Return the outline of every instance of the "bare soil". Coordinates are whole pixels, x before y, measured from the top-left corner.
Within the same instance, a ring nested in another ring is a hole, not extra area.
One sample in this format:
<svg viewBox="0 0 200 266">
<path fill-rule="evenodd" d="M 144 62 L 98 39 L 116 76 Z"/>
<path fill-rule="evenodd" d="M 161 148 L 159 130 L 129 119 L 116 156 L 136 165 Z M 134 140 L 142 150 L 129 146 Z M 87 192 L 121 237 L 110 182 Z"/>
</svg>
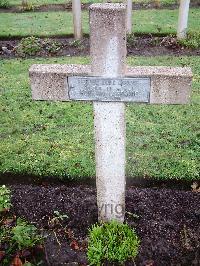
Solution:
<svg viewBox="0 0 200 266">
<path fill-rule="evenodd" d="M 127 44 L 127 51 L 128 55 L 155 56 L 164 55 L 181 56 L 185 55 L 189 56 L 194 55 L 200 55 L 200 49 L 196 49 L 188 48 L 184 47 L 177 43 L 176 38 L 168 36 L 155 36 L 148 34 L 150 35 L 145 35 L 135 36 L 133 41 L 129 41 Z M 52 52 L 45 48 L 45 47 L 38 52 L 33 57 L 66 56 L 88 56 L 90 51 L 89 41 L 89 37 L 85 37 L 79 42 L 74 42 L 74 38 L 64 37 L 50 37 L 51 42 L 56 42 L 60 44 L 60 48 L 57 52 Z M 21 57 L 17 50 L 17 46 L 18 46 L 21 38 L 12 38 L 8 39 L 0 40 L 0 58 L 10 58 Z"/>
<path fill-rule="evenodd" d="M 126 209 L 127 211 L 125 221 L 131 226 L 135 228 L 141 240 L 141 245 L 139 253 L 135 261 L 135 265 L 148 266 L 160 266 L 179 265 L 183 266 L 196 265 L 200 265 L 200 193 L 196 192 L 173 189 L 159 188 L 140 188 L 133 186 L 129 186 L 126 191 Z M 10 185 L 12 192 L 12 202 L 13 206 L 11 212 L 20 217 L 25 217 L 29 222 L 33 223 L 39 228 L 43 229 L 47 237 L 45 241 L 45 253 L 46 261 L 44 265 L 60 266 L 63 265 L 87 265 L 87 256 L 86 258 L 88 228 L 97 221 L 96 189 L 91 185 L 78 185 L 50 184 L 44 181 L 41 185 L 31 184 L 14 184 Z M 68 215 L 64 220 L 56 224 L 52 222 L 55 210 Z M 127 262 L 126 265 L 133 265 L 133 262 Z"/>
</svg>

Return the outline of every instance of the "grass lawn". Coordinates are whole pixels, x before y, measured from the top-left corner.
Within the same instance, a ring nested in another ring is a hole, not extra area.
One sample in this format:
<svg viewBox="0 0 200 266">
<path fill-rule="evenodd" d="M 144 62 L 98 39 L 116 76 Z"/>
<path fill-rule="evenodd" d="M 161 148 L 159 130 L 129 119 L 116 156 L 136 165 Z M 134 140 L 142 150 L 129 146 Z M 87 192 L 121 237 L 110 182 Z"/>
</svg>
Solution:
<svg viewBox="0 0 200 266">
<path fill-rule="evenodd" d="M 17 36 L 28 36 L 32 35 L 39 36 L 62 35 L 73 34 L 72 12 L 29 12 L 27 13 L 1 13 L 0 18 L 0 37 Z M 138 33 L 165 33 L 169 34 L 171 33 L 176 34 L 177 23 L 178 17 L 178 10 L 154 10 L 138 10 L 133 12 L 133 31 Z M 199 31 L 200 25 L 200 9 L 191 8 L 189 16 L 189 24 L 188 29 L 194 31 Z M 89 17 L 87 11 L 83 11 L 83 29 L 84 33 L 89 33 Z"/>
<path fill-rule="evenodd" d="M 81 64 L 90 63 L 88 58 L 65 57 L 65 58 L 36 59 L 16 60 L 0 60 L 0 75 L 1 103 L 0 134 L 1 138 L 0 147 L 0 173 L 10 172 L 20 174 L 31 174 L 47 176 L 57 176 L 68 179 L 79 179 L 95 175 L 93 131 L 93 117 L 92 104 L 81 103 L 37 102 L 32 101 L 27 69 L 34 63 L 77 63 Z M 127 132 L 127 164 L 126 175 L 132 177 L 148 177 L 160 179 L 198 179 L 200 170 L 200 141 L 200 57 L 132 57 L 128 58 L 128 65 L 157 65 L 180 66 L 192 66 L 194 76 L 192 97 L 190 105 L 174 106 L 144 105 L 128 104 L 126 110 Z"/>
</svg>

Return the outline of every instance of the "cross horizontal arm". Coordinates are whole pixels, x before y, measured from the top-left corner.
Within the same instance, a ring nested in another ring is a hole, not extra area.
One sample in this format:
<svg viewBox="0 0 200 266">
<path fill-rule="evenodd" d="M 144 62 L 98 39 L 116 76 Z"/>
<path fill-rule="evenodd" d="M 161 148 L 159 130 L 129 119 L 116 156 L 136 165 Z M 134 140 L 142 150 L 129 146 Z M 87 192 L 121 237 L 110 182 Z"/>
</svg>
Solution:
<svg viewBox="0 0 200 266">
<path fill-rule="evenodd" d="M 144 77 L 151 78 L 150 99 L 149 104 L 185 104 L 189 102 L 191 89 L 192 77 L 191 69 L 187 67 L 182 68 L 180 67 L 163 67 L 143 66 L 131 67 L 127 66 L 126 68 L 125 77 L 135 77 L 140 78 Z M 69 89 L 67 81 L 67 77 L 72 76 L 91 76 L 91 69 L 90 65 L 83 65 L 39 64 L 34 64 L 29 70 L 30 81 L 31 81 L 32 96 L 34 100 L 68 101 L 69 101 Z"/>
</svg>

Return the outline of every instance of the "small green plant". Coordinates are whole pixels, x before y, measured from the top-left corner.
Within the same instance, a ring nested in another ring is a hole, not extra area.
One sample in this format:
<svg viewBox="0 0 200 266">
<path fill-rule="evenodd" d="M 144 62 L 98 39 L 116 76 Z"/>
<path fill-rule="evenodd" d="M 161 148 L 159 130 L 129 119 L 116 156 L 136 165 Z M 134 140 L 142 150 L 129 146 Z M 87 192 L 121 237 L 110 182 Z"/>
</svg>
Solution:
<svg viewBox="0 0 200 266">
<path fill-rule="evenodd" d="M 160 38 L 158 37 L 154 37 L 156 38 L 152 38 L 151 41 L 151 45 L 155 46 L 159 46 L 160 44 Z"/>
<path fill-rule="evenodd" d="M 8 8 L 9 6 L 9 1 L 7 0 L 0 0 L 0 8 Z"/>
<path fill-rule="evenodd" d="M 12 216 L 7 219 L 2 219 L 0 222 L 0 242 L 1 252 L 0 261 L 0 265 L 22 265 L 22 260 L 23 261 L 27 262 L 27 266 L 32 265 L 26 261 L 26 255 L 22 253 L 25 250 L 29 250 L 31 253 L 33 247 L 37 247 L 38 244 L 42 244 L 43 236 L 39 235 L 35 226 L 29 224 L 25 221 L 19 218 L 18 217 L 17 222 Z M 36 264 L 34 263 L 35 266 L 40 264 L 38 263 Z M 20 255 L 20 259 L 19 257 L 18 253 Z"/>
<path fill-rule="evenodd" d="M 24 11 L 34 11 L 35 7 L 32 2 L 29 2 L 29 0 L 28 1 L 26 0 L 22 0 L 22 6 L 21 10 Z"/>
<path fill-rule="evenodd" d="M 185 47 L 189 48 L 196 49 L 200 48 L 200 33 L 198 32 L 188 32 L 187 37 L 184 39 L 178 40 L 178 43 Z"/>
<path fill-rule="evenodd" d="M 3 184 L 0 188 L 0 212 L 1 212 L 5 210 L 10 208 L 11 206 L 11 193 L 9 189 L 4 185 Z"/>
<path fill-rule="evenodd" d="M 27 37 L 22 39 L 17 47 L 17 49 L 16 50 L 19 55 L 24 57 L 28 55 L 29 56 L 33 56 L 37 54 L 41 49 L 42 48 L 41 46 L 40 39 L 33 36 L 29 37 Z"/>
<path fill-rule="evenodd" d="M 12 240 L 17 243 L 19 249 L 30 248 L 31 248 L 40 243 L 42 239 L 42 238 L 37 232 L 37 228 L 33 225 L 28 224 L 27 222 L 20 218 L 17 219 L 17 224 L 12 230 L 12 235 L 13 233 Z"/>
<path fill-rule="evenodd" d="M 160 8 L 161 7 L 161 3 L 160 0 L 154 0 L 156 8 Z"/>
<path fill-rule="evenodd" d="M 69 44 L 70 47 L 78 48 L 79 50 L 83 50 L 84 48 L 83 40 L 72 40 L 74 41 L 70 41 Z"/>
<path fill-rule="evenodd" d="M 61 43 L 57 42 L 58 41 L 53 41 L 47 38 L 47 40 L 46 38 L 43 42 L 42 40 L 42 45 L 43 47 L 48 53 L 53 54 L 57 53 L 62 47 Z"/>
<path fill-rule="evenodd" d="M 11 231 L 9 227 L 6 227 L 2 225 L 0 225 L 0 247 L 2 243 L 7 241 L 10 240 Z"/>
<path fill-rule="evenodd" d="M 126 212 L 127 215 L 132 218 L 139 219 L 139 216 L 137 214 L 129 212 Z"/>
<path fill-rule="evenodd" d="M 98 225 L 93 225 L 89 232 L 88 250 L 87 254 L 90 265 L 101 265 L 105 262 L 109 262 L 114 263 L 112 262 L 123 263 L 129 260 L 133 260 L 137 256 L 140 242 L 134 230 L 129 227 L 128 224 L 122 224 L 116 221 L 111 221 L 111 222 Z"/>
<path fill-rule="evenodd" d="M 130 33 L 132 34 L 128 34 L 127 37 L 127 45 L 130 46 L 135 46 L 136 39 L 134 33 Z"/>
<path fill-rule="evenodd" d="M 20 42 L 16 49 L 17 54 L 23 57 L 28 56 L 34 56 L 42 52 L 47 52 L 51 54 L 55 54 L 56 53 L 62 48 L 62 44 L 56 41 L 53 41 L 49 39 L 48 38 L 43 40 L 44 39 L 37 38 L 33 36 L 31 37 L 23 38 Z"/>
<path fill-rule="evenodd" d="M 26 263 L 22 265 L 24 266 L 35 266 L 33 264 L 29 262 L 24 262 Z"/>
<path fill-rule="evenodd" d="M 54 213 L 55 217 L 53 218 L 56 218 L 60 220 L 63 220 L 65 218 L 69 218 L 68 215 L 64 214 L 62 214 L 58 211 L 54 211 Z"/>
<path fill-rule="evenodd" d="M 52 227 L 53 227 L 57 225 L 61 225 L 61 221 L 63 221 L 65 219 L 69 218 L 68 215 L 64 214 L 62 214 L 58 211 L 54 211 L 54 217 L 51 219 L 49 219 L 49 226 Z"/>
</svg>

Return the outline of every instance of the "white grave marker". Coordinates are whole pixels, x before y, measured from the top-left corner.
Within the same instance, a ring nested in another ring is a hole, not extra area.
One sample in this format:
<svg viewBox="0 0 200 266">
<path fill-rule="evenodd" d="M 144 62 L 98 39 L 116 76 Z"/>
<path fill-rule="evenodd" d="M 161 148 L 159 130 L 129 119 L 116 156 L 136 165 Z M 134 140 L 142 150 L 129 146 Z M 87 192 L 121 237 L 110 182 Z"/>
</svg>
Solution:
<svg viewBox="0 0 200 266">
<path fill-rule="evenodd" d="M 72 7 L 73 19 L 74 31 L 74 35 L 75 39 L 81 39 L 82 37 L 82 26 L 81 9 L 81 0 L 72 0 Z"/>
<path fill-rule="evenodd" d="M 187 28 L 188 20 L 189 8 L 190 0 L 180 0 L 179 13 L 178 24 L 177 33 L 177 37 L 178 39 L 182 39 L 186 38 Z"/>
<path fill-rule="evenodd" d="M 129 102 L 155 104 L 184 104 L 188 103 L 190 95 L 192 76 L 190 68 L 152 67 L 129 67 L 125 65 L 126 55 L 126 7 L 122 4 L 94 4 L 90 6 L 90 36 L 91 56 L 92 62 L 91 66 L 75 65 L 33 65 L 29 70 L 31 82 L 32 96 L 34 100 L 53 100 L 66 101 L 75 100 L 94 101 L 94 118 L 95 138 L 97 201 L 99 213 L 99 220 L 105 221 L 115 219 L 123 222 L 125 211 L 125 119 L 125 102 Z"/>
<path fill-rule="evenodd" d="M 126 5 L 126 23 L 127 33 L 130 34 L 132 33 L 132 0 L 127 0 L 124 2 Z"/>
</svg>

